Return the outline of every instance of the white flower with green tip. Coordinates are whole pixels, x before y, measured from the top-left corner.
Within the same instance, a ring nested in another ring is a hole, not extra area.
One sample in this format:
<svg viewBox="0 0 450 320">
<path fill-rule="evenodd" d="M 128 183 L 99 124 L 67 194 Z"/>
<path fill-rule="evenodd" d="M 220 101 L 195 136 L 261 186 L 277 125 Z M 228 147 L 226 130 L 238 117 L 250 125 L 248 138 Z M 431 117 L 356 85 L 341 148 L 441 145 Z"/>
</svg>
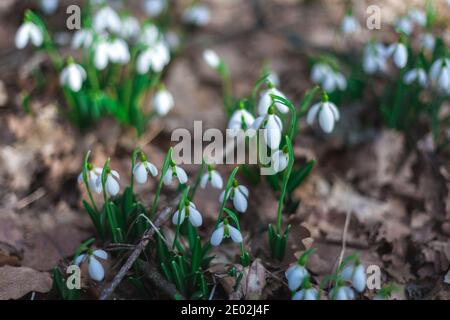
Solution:
<svg viewBox="0 0 450 320">
<path fill-rule="evenodd" d="M 211 245 L 215 246 L 219 246 L 225 237 L 226 238 L 231 237 L 232 241 L 236 243 L 240 243 L 244 240 L 241 233 L 238 229 L 234 227 L 229 224 L 227 219 L 223 219 L 225 220 L 219 224 L 217 228 L 213 233 L 210 241 Z"/>
<path fill-rule="evenodd" d="M 172 218 L 172 223 L 175 225 L 182 224 L 184 221 L 186 217 L 187 217 L 190 223 L 195 227 L 200 227 L 202 224 L 202 215 L 197 209 L 194 203 L 190 202 L 191 201 L 186 201 L 186 204 L 182 207 L 181 211 L 177 210 L 174 214 Z"/>
<path fill-rule="evenodd" d="M 105 275 L 104 267 L 97 259 L 105 260 L 105 262 L 108 258 L 108 254 L 104 250 L 99 249 L 92 251 L 87 252 L 89 253 L 79 255 L 75 260 L 75 264 L 79 266 L 87 260 L 88 266 L 88 271 L 90 278 L 94 280 L 99 282 L 103 280 Z"/>
</svg>

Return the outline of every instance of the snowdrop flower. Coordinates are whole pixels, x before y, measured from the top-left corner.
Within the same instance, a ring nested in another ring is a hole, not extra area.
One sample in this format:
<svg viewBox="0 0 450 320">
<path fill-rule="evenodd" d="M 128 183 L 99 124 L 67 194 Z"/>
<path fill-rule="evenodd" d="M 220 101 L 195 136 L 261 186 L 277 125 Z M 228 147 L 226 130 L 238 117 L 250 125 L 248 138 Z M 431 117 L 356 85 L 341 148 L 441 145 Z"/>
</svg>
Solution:
<svg viewBox="0 0 450 320">
<path fill-rule="evenodd" d="M 431 52 L 433 52 L 435 47 L 435 43 L 436 41 L 434 36 L 430 33 L 425 33 L 420 36 L 420 42 L 421 48 L 423 48 Z"/>
<path fill-rule="evenodd" d="M 233 206 L 238 212 L 243 213 L 247 210 L 248 204 L 249 191 L 248 188 L 242 185 L 238 185 L 238 184 L 237 180 L 235 180 L 232 187 L 231 188 L 226 196 L 227 201 L 230 197 L 233 202 Z M 222 203 L 224 200 L 225 194 L 225 190 L 220 194 L 219 201 Z"/>
<path fill-rule="evenodd" d="M 223 219 L 225 220 L 219 224 L 217 228 L 213 233 L 210 241 L 211 245 L 216 246 L 220 245 L 223 239 L 226 238 L 231 237 L 232 241 L 236 243 L 241 243 L 243 240 L 241 233 L 238 229 L 234 227 L 229 224 L 227 219 Z"/>
<path fill-rule="evenodd" d="M 252 114 L 246 110 L 243 103 L 241 103 L 239 109 L 234 112 L 230 118 L 227 128 L 227 134 L 232 137 L 236 136 L 238 132 L 242 129 L 246 130 L 251 127 L 253 123 L 255 120 Z"/>
<path fill-rule="evenodd" d="M 297 292 L 293 295 L 292 300 L 317 300 L 318 298 L 318 293 L 317 289 L 313 288 L 308 288 L 310 289 L 303 289 Z"/>
<path fill-rule="evenodd" d="M 130 60 L 130 55 L 129 48 L 126 42 L 122 39 L 114 39 L 109 45 L 109 58 L 111 62 L 119 64 L 125 64 L 129 62 Z"/>
<path fill-rule="evenodd" d="M 166 9 L 167 5 L 167 1 L 165 0 L 145 0 L 144 5 L 144 10 L 147 15 L 151 17 L 155 17 L 158 16 Z"/>
<path fill-rule="evenodd" d="M 153 98 L 153 105 L 154 109 L 158 115 L 163 116 L 165 115 L 173 108 L 174 104 L 174 100 L 172 94 L 167 90 L 163 87 L 157 92 Z"/>
<path fill-rule="evenodd" d="M 400 43 L 395 43 L 388 47 L 387 51 L 388 55 L 392 55 L 393 57 L 394 64 L 399 68 L 403 68 L 406 66 L 408 59 L 408 52 L 406 47 L 404 43 L 398 42 Z"/>
<path fill-rule="evenodd" d="M 293 265 L 289 267 L 285 273 L 286 278 L 288 281 L 288 286 L 291 291 L 296 291 L 302 285 L 304 281 L 309 275 L 309 274 L 306 268 L 296 263 L 296 264 Z"/>
<path fill-rule="evenodd" d="M 187 182 L 188 178 L 186 173 L 185 170 L 180 167 L 176 166 L 171 160 L 170 166 L 169 168 L 164 176 L 163 181 L 165 185 L 169 185 L 172 183 L 173 177 L 177 178 L 180 184 L 184 184 Z"/>
<path fill-rule="evenodd" d="M 148 46 L 152 46 L 156 44 L 157 42 L 161 37 L 160 33 L 157 27 L 153 24 L 148 23 L 143 26 L 143 28 L 141 34 L 140 41 L 144 44 Z"/>
<path fill-rule="evenodd" d="M 139 20 L 136 18 L 132 16 L 127 16 L 122 20 L 122 24 L 121 31 L 120 33 L 123 38 L 130 39 L 135 39 L 139 36 L 141 31 L 140 26 Z"/>
<path fill-rule="evenodd" d="M 446 92 L 450 91 L 450 59 L 445 58 L 441 58 L 436 60 L 432 65 L 429 72 L 429 77 L 431 84 L 437 88 L 440 92 Z"/>
<path fill-rule="evenodd" d="M 336 300 L 353 300 L 355 297 L 355 295 L 353 291 L 350 287 L 346 286 L 339 286 L 341 287 L 336 287 L 331 290 L 330 293 L 330 298 Z"/>
<path fill-rule="evenodd" d="M 79 255 L 75 260 L 75 264 L 79 266 L 85 261 L 87 260 L 88 264 L 88 268 L 89 276 L 94 280 L 99 282 L 103 280 L 105 272 L 103 267 L 101 263 L 97 259 L 108 260 L 108 254 L 103 250 L 98 249 L 88 253 Z"/>
<path fill-rule="evenodd" d="M 108 31 L 118 34 L 120 33 L 122 28 L 122 24 L 119 15 L 112 8 L 108 6 L 103 6 L 100 10 L 96 12 L 93 18 L 93 26 L 94 30 L 98 33 L 102 33 Z"/>
<path fill-rule="evenodd" d="M 155 45 L 148 48 L 138 56 L 137 63 L 137 70 L 139 74 L 146 74 L 150 69 L 155 72 L 161 72 L 165 66 L 169 63 L 170 59 L 170 54 L 169 50 L 165 44 L 161 40 Z"/>
<path fill-rule="evenodd" d="M 211 49 L 207 49 L 203 51 L 203 58 L 208 65 L 212 68 L 217 70 L 221 62 L 221 60 L 217 53 Z"/>
<path fill-rule="evenodd" d="M 364 267 L 362 264 L 357 264 L 355 267 L 355 264 L 349 264 L 344 267 L 344 268 L 341 273 L 342 279 L 351 283 L 352 287 L 358 292 L 360 293 L 364 291 L 366 286 L 366 275 Z"/>
<path fill-rule="evenodd" d="M 119 193 L 120 189 L 119 181 L 120 179 L 119 173 L 115 170 L 107 169 L 106 177 L 105 188 L 106 193 L 110 196 L 115 196 Z M 97 188 L 102 188 L 102 182 L 101 175 L 97 180 Z"/>
<path fill-rule="evenodd" d="M 321 85 L 324 90 L 328 92 L 332 92 L 337 89 L 341 90 L 345 90 L 347 86 L 347 82 L 343 74 L 332 69 L 332 67 L 327 64 L 322 63 L 318 63 L 313 66 L 311 73 L 311 78 L 314 83 Z"/>
<path fill-rule="evenodd" d="M 363 61 L 363 67 L 364 71 L 368 74 L 374 74 L 378 72 L 385 72 L 387 69 L 386 61 L 387 55 L 386 49 L 383 44 L 377 43 L 370 43 L 364 48 Z"/>
<path fill-rule="evenodd" d="M 59 4 L 59 0 L 41 0 L 40 3 L 41 10 L 46 14 L 49 15 L 53 14 L 57 9 Z"/>
<path fill-rule="evenodd" d="M 271 157 L 271 161 L 272 167 L 276 173 L 280 172 L 286 169 L 287 166 L 289 161 L 289 156 L 287 147 L 286 147 L 282 149 L 284 150 L 278 150 L 273 153 Z"/>
<path fill-rule="evenodd" d="M 102 168 L 98 167 L 94 167 L 91 163 L 87 163 L 87 179 L 89 188 L 98 194 L 102 192 L 101 182 L 99 185 L 98 180 L 100 179 L 102 172 Z M 78 177 L 78 182 L 79 184 L 83 183 L 83 173 L 80 173 Z"/>
<path fill-rule="evenodd" d="M 307 117 L 307 123 L 311 126 L 314 122 L 316 117 L 318 117 L 319 123 L 320 126 L 325 133 L 331 133 L 333 130 L 335 122 L 339 120 L 340 116 L 339 112 L 335 104 L 328 100 L 328 96 L 324 91 L 324 95 L 322 101 L 313 105 L 308 112 Z"/>
<path fill-rule="evenodd" d="M 202 225 L 202 216 L 198 210 L 196 208 L 195 204 L 189 201 L 186 201 L 186 202 L 182 209 L 175 212 L 172 218 L 172 223 L 175 225 L 182 224 L 187 216 L 190 222 L 194 227 L 198 227 Z"/>
<path fill-rule="evenodd" d="M 93 42 L 94 34 L 93 36 L 93 31 L 89 29 L 83 29 L 76 31 L 72 39 L 72 48 L 77 49 L 82 48 L 80 47 L 86 48 L 90 47 Z"/>
<path fill-rule="evenodd" d="M 361 27 L 360 24 L 356 18 L 351 14 L 347 14 L 342 21 L 341 25 L 341 29 L 342 33 L 347 34 L 355 33 L 359 31 Z"/>
<path fill-rule="evenodd" d="M 267 77 L 267 81 L 275 86 L 278 86 L 280 84 L 280 80 L 279 76 L 276 72 L 270 71 Z"/>
<path fill-rule="evenodd" d="M 422 68 L 415 68 L 406 72 L 403 78 L 403 82 L 408 85 L 416 82 L 421 85 L 419 86 L 425 87 L 427 84 L 427 76 L 425 70 Z"/>
<path fill-rule="evenodd" d="M 81 90 L 83 82 L 86 78 L 86 72 L 81 65 L 74 63 L 73 59 L 62 71 L 60 75 L 60 85 L 69 87 L 72 91 L 77 92 Z"/>
<path fill-rule="evenodd" d="M 144 184 L 147 182 L 149 172 L 155 178 L 158 174 L 158 170 L 155 165 L 147 161 L 147 157 L 142 153 L 141 154 L 141 162 L 138 162 L 135 166 L 133 170 L 133 174 L 136 182 L 140 184 Z"/>
<path fill-rule="evenodd" d="M 411 21 L 408 17 L 401 17 L 395 24 L 395 28 L 399 30 L 401 32 L 407 35 L 409 35 L 412 33 L 413 29 L 413 25 Z"/>
<path fill-rule="evenodd" d="M 252 129 L 256 130 L 260 129 L 263 130 L 263 136 L 265 144 L 271 149 L 273 150 L 278 148 L 281 141 L 282 131 L 283 128 L 281 120 L 278 116 L 274 114 L 274 107 L 272 106 L 268 109 L 268 113 L 259 117 L 254 121 L 252 125 Z"/>
<path fill-rule="evenodd" d="M 408 18 L 413 22 L 422 27 L 425 27 L 427 23 L 427 18 L 425 12 L 422 11 L 418 9 L 411 9 L 408 14 Z"/>
<path fill-rule="evenodd" d="M 210 20 L 210 12 L 208 6 L 207 6 L 203 4 L 196 4 L 186 9 L 184 13 L 182 18 L 185 23 L 194 25 L 200 27 L 204 26 L 208 24 Z"/>
<path fill-rule="evenodd" d="M 97 43 L 95 47 L 94 58 L 94 64 L 97 70 L 104 70 L 107 66 L 109 61 L 110 47 L 109 43 L 104 40 L 102 40 Z"/>
<path fill-rule="evenodd" d="M 204 174 L 201 178 L 200 183 L 201 188 L 205 189 L 209 181 L 210 182 L 212 187 L 213 187 L 217 189 L 222 189 L 223 185 L 223 181 L 219 173 L 210 165 L 208 165 L 208 172 Z"/>
<path fill-rule="evenodd" d="M 269 88 L 263 92 L 261 94 L 258 106 L 258 111 L 260 115 L 264 115 L 268 113 L 268 109 L 270 108 L 273 102 L 272 99 L 271 95 L 274 95 L 279 96 L 283 98 L 287 97 L 279 90 L 273 87 L 273 86 L 269 81 Z M 289 108 L 285 105 L 279 102 L 275 102 L 274 104 L 278 111 L 284 114 L 288 113 L 289 112 Z"/>
<path fill-rule="evenodd" d="M 39 27 L 30 21 L 25 21 L 19 28 L 16 34 L 15 39 L 15 44 L 18 49 L 22 49 L 26 47 L 30 41 L 34 46 L 39 47 L 43 44 L 44 38 L 43 33 Z"/>
</svg>

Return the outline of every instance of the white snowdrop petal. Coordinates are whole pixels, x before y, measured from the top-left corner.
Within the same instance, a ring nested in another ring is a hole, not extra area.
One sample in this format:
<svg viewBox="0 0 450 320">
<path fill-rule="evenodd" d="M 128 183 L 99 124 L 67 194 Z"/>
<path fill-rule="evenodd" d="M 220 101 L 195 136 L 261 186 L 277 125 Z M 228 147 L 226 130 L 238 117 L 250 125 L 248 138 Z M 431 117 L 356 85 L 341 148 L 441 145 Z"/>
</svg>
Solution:
<svg viewBox="0 0 450 320">
<path fill-rule="evenodd" d="M 144 165 L 142 164 L 144 163 L 139 163 L 135 166 L 134 173 L 134 177 L 136 182 L 140 184 L 144 184 L 147 182 L 148 178 L 147 170 L 146 170 Z"/>
<path fill-rule="evenodd" d="M 198 227 L 202 225 L 202 217 L 199 211 L 194 208 L 191 207 L 189 210 L 189 220 L 194 227 Z"/>
<path fill-rule="evenodd" d="M 210 241 L 211 245 L 216 246 L 220 245 L 221 241 L 222 242 L 224 234 L 224 227 L 219 225 L 219 226 L 213 233 Z"/>
<path fill-rule="evenodd" d="M 172 218 L 172 222 L 174 225 L 178 225 L 179 222 L 180 226 L 183 222 L 185 218 L 185 211 L 184 207 L 181 211 L 181 215 L 179 210 L 178 210 L 175 212 Z"/>
<path fill-rule="evenodd" d="M 366 286 L 366 275 L 364 267 L 362 264 L 361 264 L 356 267 L 352 279 L 352 285 L 355 290 L 360 293 L 363 292 Z"/>
<path fill-rule="evenodd" d="M 74 260 L 74 264 L 78 265 L 79 266 L 83 261 L 86 256 L 86 254 L 81 254 Z"/>
<path fill-rule="evenodd" d="M 101 263 L 96 259 L 92 256 L 89 258 L 89 262 L 88 271 L 91 278 L 92 279 L 99 282 L 103 280 L 104 278 L 104 269 Z"/>
<path fill-rule="evenodd" d="M 178 179 L 181 184 L 185 184 L 187 182 L 188 178 L 186 173 L 185 170 L 180 167 L 176 166 L 175 168 Z"/>
<path fill-rule="evenodd" d="M 322 103 L 320 102 L 315 104 L 309 109 L 307 116 L 307 118 L 306 120 L 309 125 L 312 125 L 313 124 L 319 110 L 320 110 Z"/>
<path fill-rule="evenodd" d="M 29 23 L 25 23 L 21 25 L 16 33 L 15 40 L 16 47 L 19 49 L 21 49 L 25 48 L 29 40 L 29 27 L 30 29 Z"/>
<path fill-rule="evenodd" d="M 332 111 L 330 107 L 329 107 L 325 104 L 324 103 L 319 113 L 319 122 L 320 126 L 324 132 L 329 133 L 333 132 L 334 124 L 334 116 Z"/>
<path fill-rule="evenodd" d="M 204 189 L 204 187 L 205 189 L 209 180 L 209 173 L 205 173 L 201 178 L 200 183 L 200 187 Z"/>
<path fill-rule="evenodd" d="M 107 252 L 101 249 L 96 249 L 98 250 L 93 251 L 93 255 L 94 255 L 99 258 L 105 260 L 109 259 L 108 258 L 108 256 Z"/>
<path fill-rule="evenodd" d="M 334 103 L 330 102 L 326 102 L 327 107 L 329 107 L 332 112 L 334 117 L 334 121 L 336 122 L 337 121 L 340 119 L 340 115 L 339 111 Z"/>
<path fill-rule="evenodd" d="M 105 184 L 106 189 L 106 192 L 111 196 L 115 196 L 119 193 L 120 189 L 119 183 L 118 183 L 116 179 L 115 179 L 110 175 L 109 174 L 106 180 L 106 186 Z"/>
<path fill-rule="evenodd" d="M 248 204 L 246 196 L 242 193 L 237 190 L 235 190 L 235 192 L 233 200 L 233 204 L 236 210 L 242 213 L 244 213 L 247 209 Z"/>
<path fill-rule="evenodd" d="M 318 294 L 317 290 L 314 288 L 309 288 L 311 289 L 307 289 L 304 296 L 304 300 L 309 300 L 309 301 L 313 300 L 317 300 Z"/>
<path fill-rule="evenodd" d="M 169 168 L 165 174 L 163 179 L 163 183 L 166 185 L 170 185 L 172 182 L 172 178 L 173 178 L 172 174 L 172 170 Z"/>
<path fill-rule="evenodd" d="M 268 112 L 268 110 L 272 103 L 272 99 L 269 94 L 269 93 L 268 89 L 261 94 L 260 99 L 258 105 L 258 113 L 261 115 L 266 115 Z"/>
<path fill-rule="evenodd" d="M 173 108 L 174 104 L 173 95 L 172 97 L 171 93 L 166 90 L 161 90 L 157 92 L 158 93 L 154 96 L 153 103 L 153 104 L 157 113 L 162 116 L 165 115 Z"/>
<path fill-rule="evenodd" d="M 211 170 L 211 184 L 214 188 L 218 189 L 222 189 L 223 185 L 223 181 L 220 175 L 217 171 L 213 170 L 212 172 Z"/>
<path fill-rule="evenodd" d="M 220 59 L 216 52 L 210 49 L 208 49 L 203 52 L 203 58 L 208 65 L 212 68 L 214 69 L 218 68 L 218 67 L 220 63 Z"/>
<path fill-rule="evenodd" d="M 406 66 L 408 59 L 408 54 L 406 46 L 404 44 L 400 43 L 399 45 L 398 43 L 394 53 L 394 63 L 395 63 L 397 67 L 402 68 Z"/>
<path fill-rule="evenodd" d="M 233 242 L 237 243 L 241 243 L 243 240 L 242 236 L 239 230 L 234 227 L 230 225 L 228 225 L 228 229 L 229 233 L 230 236 L 233 241 Z"/>
<path fill-rule="evenodd" d="M 158 170 L 155 165 L 149 162 L 146 162 L 147 167 L 148 169 L 152 175 L 152 176 L 156 177 L 158 174 Z"/>
<path fill-rule="evenodd" d="M 286 273 L 286 277 L 288 281 L 288 286 L 291 291 L 294 291 L 298 289 L 301 285 L 308 274 L 307 270 L 303 267 L 299 265 L 295 265 L 292 267 L 290 267 Z"/>
<path fill-rule="evenodd" d="M 272 150 L 278 148 L 281 141 L 282 129 L 280 126 L 280 122 L 278 117 L 274 115 L 269 115 L 267 118 L 267 124 L 264 133 L 264 139 L 268 147 L 269 146 Z"/>
</svg>

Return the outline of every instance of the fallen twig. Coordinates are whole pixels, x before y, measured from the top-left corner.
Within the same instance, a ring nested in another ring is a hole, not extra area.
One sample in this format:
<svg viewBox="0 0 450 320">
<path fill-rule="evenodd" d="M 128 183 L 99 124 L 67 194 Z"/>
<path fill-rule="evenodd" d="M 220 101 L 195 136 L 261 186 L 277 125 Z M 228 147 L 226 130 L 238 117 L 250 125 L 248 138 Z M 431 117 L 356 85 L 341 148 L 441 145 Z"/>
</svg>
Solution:
<svg viewBox="0 0 450 320">
<path fill-rule="evenodd" d="M 145 275 L 150 282 L 168 296 L 174 299 L 179 300 L 185 300 L 184 296 L 177 290 L 174 284 L 168 281 L 160 274 L 155 265 L 151 261 L 144 267 Z"/>
</svg>

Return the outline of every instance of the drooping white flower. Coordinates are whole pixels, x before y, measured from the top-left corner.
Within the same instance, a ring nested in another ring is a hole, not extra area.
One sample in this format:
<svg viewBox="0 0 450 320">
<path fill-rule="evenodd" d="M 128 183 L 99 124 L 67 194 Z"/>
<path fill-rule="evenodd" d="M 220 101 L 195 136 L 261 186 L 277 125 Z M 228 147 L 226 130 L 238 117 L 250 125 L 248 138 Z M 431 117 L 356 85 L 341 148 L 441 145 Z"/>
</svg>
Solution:
<svg viewBox="0 0 450 320">
<path fill-rule="evenodd" d="M 408 59 L 408 52 L 406 47 L 405 44 L 401 43 L 394 43 L 388 47 L 388 54 L 390 55 L 392 54 L 393 59 L 394 63 L 398 68 L 402 68 L 406 66 Z"/>
<path fill-rule="evenodd" d="M 60 75 L 60 83 L 62 86 L 66 86 L 70 88 L 73 92 L 78 92 L 82 89 L 83 82 L 86 78 L 86 72 L 81 65 L 71 62 L 63 69 Z"/>
<path fill-rule="evenodd" d="M 144 158 L 143 161 L 137 163 L 134 168 L 133 170 L 133 174 L 136 182 L 140 184 L 144 184 L 147 182 L 149 172 L 155 178 L 158 174 L 158 170 L 155 165 L 149 162 Z"/>
<path fill-rule="evenodd" d="M 263 130 L 263 138 L 265 143 L 269 148 L 273 150 L 278 148 L 280 144 L 281 140 L 283 126 L 281 120 L 278 116 L 274 114 L 274 108 L 270 107 L 267 114 L 263 115 L 259 117 L 254 121 L 252 125 L 252 129 L 257 130 Z"/>
<path fill-rule="evenodd" d="M 205 61 L 211 68 L 216 69 L 219 67 L 221 60 L 217 53 L 211 49 L 207 49 L 203 51 L 203 58 Z"/>
<path fill-rule="evenodd" d="M 280 80 L 279 76 L 276 72 L 272 71 L 270 71 L 267 77 L 267 81 L 270 83 L 272 83 L 275 87 L 280 85 Z"/>
<path fill-rule="evenodd" d="M 75 260 L 75 264 L 79 266 L 86 260 L 88 264 L 88 272 L 90 277 L 94 280 L 99 282 L 103 280 L 105 274 L 103 266 L 97 259 L 106 260 L 108 259 L 108 254 L 103 250 L 99 249 L 92 252 L 93 253 L 82 254 L 78 256 Z"/>
<path fill-rule="evenodd" d="M 208 24 L 210 20 L 210 12 L 209 7 L 203 4 L 194 4 L 194 5 L 186 9 L 184 13 L 183 14 L 182 19 L 185 23 L 193 25 L 200 27 L 202 27 Z"/>
<path fill-rule="evenodd" d="M 201 213 L 197 210 L 195 204 L 189 201 L 187 201 L 187 202 L 183 207 L 181 210 L 177 210 L 174 214 L 172 218 L 172 223 L 175 225 L 182 224 L 184 221 L 187 216 L 190 222 L 194 227 L 198 227 L 202 225 L 202 217 Z"/>
<path fill-rule="evenodd" d="M 155 72 L 161 72 L 165 66 L 169 63 L 170 59 L 170 52 L 166 45 L 162 41 L 158 41 L 158 43 L 153 46 L 148 48 L 139 55 L 137 61 L 137 70 L 139 74 L 144 74 L 150 71 L 150 69 Z"/>
<path fill-rule="evenodd" d="M 72 48 L 77 49 L 84 47 L 82 48 L 87 48 L 91 46 L 93 42 L 94 35 L 92 30 L 88 29 L 82 29 L 77 31 L 76 31 L 72 39 Z"/>
<path fill-rule="evenodd" d="M 346 34 L 350 34 L 358 32 L 361 28 L 359 21 L 352 15 L 351 14 L 347 14 L 343 19 L 341 23 L 341 29 L 342 33 Z"/>
<path fill-rule="evenodd" d="M 336 300 L 353 300 L 355 297 L 354 291 L 349 287 L 347 286 L 342 286 L 338 287 L 334 287 L 330 292 L 330 298 Z"/>
<path fill-rule="evenodd" d="M 386 60 L 387 56 L 387 50 L 382 43 L 370 43 L 364 48 L 363 61 L 363 68 L 366 73 L 370 74 L 374 74 L 378 72 L 386 72 L 387 68 Z"/>
<path fill-rule="evenodd" d="M 347 86 L 347 82 L 344 75 L 337 71 L 333 70 L 333 68 L 327 64 L 322 63 L 318 63 L 313 66 L 311 72 L 311 80 L 315 83 L 321 85 L 324 90 L 328 92 L 332 92 L 337 89 L 341 90 L 345 90 Z"/>
<path fill-rule="evenodd" d="M 271 163 L 272 167 L 276 173 L 280 172 L 286 169 L 287 166 L 289 161 L 289 155 L 287 151 L 288 150 L 277 150 L 272 154 L 271 159 Z"/>
<path fill-rule="evenodd" d="M 407 84 L 411 84 L 415 82 L 416 82 L 421 85 L 419 86 L 425 87 L 427 84 L 427 76 L 426 71 L 422 68 L 415 68 L 406 72 L 403 78 L 404 83 Z"/>
<path fill-rule="evenodd" d="M 335 122 L 339 120 L 340 115 L 338 110 L 334 103 L 330 102 L 327 97 L 321 102 L 317 103 L 312 106 L 308 112 L 307 117 L 307 123 L 311 125 L 314 123 L 316 117 L 318 117 L 320 126 L 325 133 L 330 133 L 333 131 Z"/>
<path fill-rule="evenodd" d="M 144 3 L 144 10 L 147 15 L 151 17 L 155 17 L 158 16 L 166 9 L 167 5 L 167 0 L 145 0 Z"/>
<path fill-rule="evenodd" d="M 288 286 L 291 291 L 297 291 L 309 274 L 306 268 L 296 263 L 289 267 L 285 273 L 286 278 L 288 281 Z"/>
<path fill-rule="evenodd" d="M 141 29 L 139 21 L 136 17 L 130 16 L 126 16 L 126 17 L 122 19 L 122 24 L 121 31 L 120 33 L 123 38 L 128 39 L 137 39 L 140 35 Z"/>
<path fill-rule="evenodd" d="M 93 18 L 93 29 L 98 33 L 110 32 L 120 34 L 122 25 L 120 18 L 116 11 L 109 6 L 104 6 L 98 10 L 95 14 Z"/>
<path fill-rule="evenodd" d="M 43 33 L 40 28 L 31 22 L 27 21 L 22 24 L 19 28 L 16 34 L 15 39 L 15 44 L 18 49 L 22 49 L 26 47 L 30 41 L 34 46 L 39 47 L 43 44 L 44 38 Z"/>
<path fill-rule="evenodd" d="M 342 279 L 351 283 L 352 287 L 358 292 L 360 293 L 364 291 L 366 286 L 366 275 L 364 267 L 361 263 L 355 266 L 354 264 L 349 264 L 344 267 L 344 268 L 341 273 Z"/>
<path fill-rule="evenodd" d="M 155 25 L 150 23 L 146 23 L 143 27 L 142 30 L 140 40 L 142 43 L 150 47 L 154 45 L 159 41 L 160 41 L 161 37 L 160 31 L 158 29 Z"/>
<path fill-rule="evenodd" d="M 230 197 L 233 202 L 233 205 L 236 210 L 241 213 L 243 213 L 247 210 L 248 204 L 249 191 L 248 188 L 242 185 L 238 185 L 237 181 L 235 181 L 235 182 L 227 194 L 226 199 L 228 200 Z M 224 189 L 220 195 L 219 200 L 221 203 L 224 201 L 225 191 Z"/>
<path fill-rule="evenodd" d="M 154 109 L 158 115 L 163 116 L 165 115 L 173 108 L 174 104 L 174 100 L 172 95 L 169 91 L 164 88 L 163 88 L 159 90 L 158 91 L 153 98 L 153 105 Z"/>
<path fill-rule="evenodd" d="M 272 104 L 272 99 L 271 95 L 274 95 L 279 96 L 282 98 L 286 98 L 286 96 L 279 90 L 275 88 L 269 82 L 269 89 L 262 92 L 260 98 L 258 105 L 258 112 L 260 115 L 264 115 L 268 113 L 268 111 Z M 278 111 L 284 114 L 288 113 L 289 112 L 289 108 L 285 105 L 278 101 L 274 104 Z"/>
<path fill-rule="evenodd" d="M 120 176 L 118 172 L 110 169 L 106 176 L 105 189 L 106 193 L 110 196 L 115 196 L 119 193 L 120 189 L 119 180 L 120 180 Z M 96 184 L 97 182 L 97 188 L 102 188 L 102 181 L 101 176 L 97 179 Z"/>
<path fill-rule="evenodd" d="M 87 169 L 87 179 L 89 187 L 92 190 L 98 194 L 102 192 L 101 182 L 99 185 L 98 180 L 102 178 L 101 177 L 102 172 L 102 168 L 98 167 L 94 167 L 90 164 L 88 164 Z M 78 182 L 79 184 L 83 183 L 83 173 L 80 173 L 78 177 Z"/>
<path fill-rule="evenodd" d="M 413 9 L 408 12 L 408 18 L 414 23 L 422 27 L 425 27 L 427 23 L 427 18 L 425 12 L 416 8 Z"/>
<path fill-rule="evenodd" d="M 313 288 L 308 288 L 310 289 L 303 289 L 297 292 L 293 295 L 292 300 L 317 300 L 318 298 L 318 293 L 317 289 Z"/>
<path fill-rule="evenodd" d="M 216 188 L 217 189 L 222 189 L 223 185 L 223 182 L 222 178 L 219 173 L 210 166 L 208 166 L 208 172 L 204 174 L 201 178 L 200 183 L 201 188 L 205 189 L 209 181 L 210 182 L 212 187 Z"/>
<path fill-rule="evenodd" d="M 441 92 L 450 92 L 450 59 L 444 58 L 440 58 L 435 61 L 432 65 L 429 72 L 429 79 L 432 85 L 437 88 Z"/>
<path fill-rule="evenodd" d="M 130 54 L 128 44 L 122 39 L 116 38 L 118 39 L 115 39 L 109 43 L 109 60 L 114 63 L 121 64 L 127 64 L 130 60 Z"/>
<path fill-rule="evenodd" d="M 59 0 L 41 0 L 40 3 L 41 10 L 46 14 L 49 15 L 54 14 L 57 9 L 59 4 Z"/>
<path fill-rule="evenodd" d="M 169 168 L 164 176 L 163 181 L 165 185 L 169 185 L 172 183 L 173 177 L 176 177 L 180 184 L 184 184 L 188 181 L 188 177 L 184 169 L 175 165 L 172 162 Z"/>
<path fill-rule="evenodd" d="M 225 219 L 224 222 L 221 222 L 213 233 L 210 241 L 211 245 L 215 246 L 219 246 L 225 237 L 226 238 L 231 237 L 232 241 L 236 243 L 241 243 L 243 240 L 241 233 L 238 229 L 232 226 L 228 223 L 227 219 Z"/>
<path fill-rule="evenodd" d="M 403 17 L 399 19 L 398 19 L 395 24 L 395 28 L 399 30 L 401 32 L 407 35 L 410 35 L 413 31 L 413 24 L 411 20 L 407 17 Z"/>
<path fill-rule="evenodd" d="M 94 54 L 94 64 L 97 70 L 104 70 L 107 66 L 109 62 L 110 58 L 109 59 L 110 50 L 110 46 L 108 42 L 104 40 L 101 40 L 96 44 Z"/>
<path fill-rule="evenodd" d="M 240 129 L 241 130 L 246 130 L 252 126 L 252 125 L 255 120 L 252 114 L 243 108 L 240 108 L 234 112 L 230 118 L 227 128 L 227 134 L 230 136 L 236 136 Z"/>
<path fill-rule="evenodd" d="M 420 42 L 421 48 L 423 48 L 431 52 L 433 52 L 435 47 L 435 43 L 436 41 L 434 35 L 430 33 L 420 34 Z"/>
</svg>

